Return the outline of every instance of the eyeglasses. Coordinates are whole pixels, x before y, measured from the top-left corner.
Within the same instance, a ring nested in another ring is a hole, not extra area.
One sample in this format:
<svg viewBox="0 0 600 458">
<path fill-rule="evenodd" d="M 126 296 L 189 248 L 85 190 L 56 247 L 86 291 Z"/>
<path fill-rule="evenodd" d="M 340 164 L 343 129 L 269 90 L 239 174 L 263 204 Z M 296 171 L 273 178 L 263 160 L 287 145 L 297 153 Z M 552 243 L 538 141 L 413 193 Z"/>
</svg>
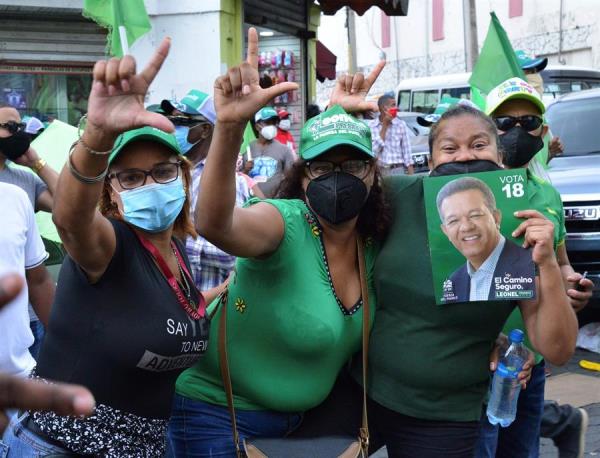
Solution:
<svg viewBox="0 0 600 458">
<path fill-rule="evenodd" d="M 22 130 L 26 127 L 26 123 L 12 121 L 8 121 L 8 122 L 0 124 L 0 128 L 6 129 L 7 130 L 12 134 L 14 134 L 21 130 Z"/>
<path fill-rule="evenodd" d="M 514 127 L 518 123 L 522 127 L 529 132 L 533 131 L 540 127 L 543 123 L 543 119 L 541 117 L 534 115 L 526 115 L 518 117 L 508 116 L 502 116 L 494 117 L 493 119 L 498 129 L 504 132 L 509 130 Z"/>
<path fill-rule="evenodd" d="M 153 180 L 157 183 L 164 184 L 174 181 L 178 178 L 180 168 L 182 163 L 180 161 L 176 162 L 165 162 L 157 164 L 149 171 L 134 168 L 121 171 L 117 173 L 112 173 L 107 176 L 110 179 L 116 178 L 123 189 L 129 190 L 137 188 L 145 185 L 148 176 L 152 176 Z"/>
<path fill-rule="evenodd" d="M 313 179 L 330 173 L 336 170 L 340 170 L 343 172 L 354 175 L 358 178 L 363 179 L 368 173 L 372 164 L 369 160 L 349 159 L 340 163 L 336 163 L 329 161 L 311 161 L 306 163 L 309 174 Z"/>
</svg>

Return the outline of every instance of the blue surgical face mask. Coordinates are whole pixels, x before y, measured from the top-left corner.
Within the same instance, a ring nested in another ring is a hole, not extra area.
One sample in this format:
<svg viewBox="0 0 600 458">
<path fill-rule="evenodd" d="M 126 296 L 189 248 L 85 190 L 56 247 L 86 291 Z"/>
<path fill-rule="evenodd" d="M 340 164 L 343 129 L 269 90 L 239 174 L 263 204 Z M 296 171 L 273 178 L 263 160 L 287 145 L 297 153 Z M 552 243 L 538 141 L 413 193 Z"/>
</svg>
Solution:
<svg viewBox="0 0 600 458">
<path fill-rule="evenodd" d="M 156 183 L 144 186 L 131 190 L 122 191 L 119 194 L 123 203 L 124 215 L 124 220 L 129 223 L 145 231 L 153 233 L 162 232 L 168 228 L 174 223 L 182 208 L 185 200 L 185 191 L 181 177 L 178 177 L 175 181 L 165 184 Z"/>
<path fill-rule="evenodd" d="M 180 149 L 183 154 L 185 154 L 199 142 L 193 143 L 189 143 L 187 139 L 190 128 L 189 126 L 181 126 L 177 125 L 175 128 L 175 136 L 178 143 Z"/>
</svg>

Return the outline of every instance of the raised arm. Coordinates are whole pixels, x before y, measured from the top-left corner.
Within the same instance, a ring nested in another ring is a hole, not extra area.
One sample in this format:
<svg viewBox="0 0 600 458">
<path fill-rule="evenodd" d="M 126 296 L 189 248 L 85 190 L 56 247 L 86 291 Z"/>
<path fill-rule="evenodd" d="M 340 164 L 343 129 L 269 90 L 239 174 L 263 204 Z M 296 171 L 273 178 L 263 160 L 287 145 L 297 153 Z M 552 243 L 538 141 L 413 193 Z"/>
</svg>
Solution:
<svg viewBox="0 0 600 458">
<path fill-rule="evenodd" d="M 230 69 L 227 74 L 220 77 L 216 80 L 214 88 L 214 98 L 217 120 L 201 183 L 202 188 L 195 211 L 195 223 L 197 231 L 208 240 L 223 250 L 235 256 L 252 257 L 264 256 L 274 252 L 279 245 L 284 235 L 283 219 L 275 207 L 266 203 L 260 203 L 247 208 L 235 207 L 236 187 L 235 180 L 237 156 L 241 145 L 245 126 L 258 110 L 275 97 L 285 92 L 297 89 L 298 85 L 294 83 L 280 83 L 268 89 L 260 89 L 258 71 L 258 38 L 255 28 L 250 28 L 248 32 L 248 52 L 246 61 L 239 66 Z"/>
<path fill-rule="evenodd" d="M 138 74 L 133 56 L 125 56 L 121 59 L 112 58 L 108 61 L 98 61 L 94 67 L 92 87 L 88 103 L 88 121 L 80 140 L 75 146 L 70 157 L 71 167 L 68 163 L 61 172 L 54 200 L 53 220 L 68 253 L 82 268 L 92 282 L 100 278 L 106 269 L 115 251 L 116 241 L 114 230 L 111 224 L 97 209 L 108 164 L 108 156 L 118 135 L 123 132 L 143 126 L 151 126 L 167 131 L 174 131 L 173 125 L 163 115 L 145 111 L 143 104 L 148 88 L 158 72 L 168 53 L 171 40 L 165 39 L 159 46 L 147 67 Z"/>
<path fill-rule="evenodd" d="M 16 163 L 31 168 L 45 184 L 48 187 L 38 195 L 34 206 L 36 211 L 52 212 L 54 195 L 55 193 L 58 180 L 58 173 L 40 157 L 34 148 L 30 147 L 26 153 L 15 160 Z"/>
<path fill-rule="evenodd" d="M 539 270 L 539 276 L 536 280 L 537 299 L 529 301 L 522 301 L 520 306 L 529 337 L 534 347 L 552 364 L 561 365 L 566 363 L 574 353 L 578 329 L 576 316 L 571 306 L 565 290 L 561 272 L 553 247 L 554 225 L 539 212 L 532 210 L 517 212 L 516 217 L 527 218 L 514 232 L 515 237 L 525 233 L 524 247 L 533 246 L 532 258 Z"/>
</svg>

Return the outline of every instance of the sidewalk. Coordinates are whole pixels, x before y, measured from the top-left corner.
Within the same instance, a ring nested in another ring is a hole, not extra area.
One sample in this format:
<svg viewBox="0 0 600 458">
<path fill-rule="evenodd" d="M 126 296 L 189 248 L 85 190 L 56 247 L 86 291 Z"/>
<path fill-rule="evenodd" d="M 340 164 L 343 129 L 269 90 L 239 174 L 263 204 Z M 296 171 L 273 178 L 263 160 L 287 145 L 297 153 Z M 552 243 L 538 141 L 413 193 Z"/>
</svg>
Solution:
<svg viewBox="0 0 600 458">
<path fill-rule="evenodd" d="M 556 367 L 550 366 L 551 374 L 547 379 L 546 392 L 546 398 L 562 403 L 568 403 L 585 409 L 589 416 L 589 425 L 586 437 L 585 457 L 600 457 L 600 372 L 587 371 L 579 366 L 579 361 L 583 359 L 595 362 L 600 362 L 600 354 L 595 353 L 584 350 L 577 349 L 571 361 L 563 367 Z M 541 439 L 539 457 L 544 458 L 558 458 L 558 452 L 551 439 Z M 373 458 L 388 458 L 387 453 L 384 448 L 370 456 Z M 582 393 L 581 386 L 585 388 Z"/>
<path fill-rule="evenodd" d="M 579 367 L 579 361 L 583 359 L 595 362 L 600 362 L 600 354 L 595 353 L 580 349 L 577 349 L 571 361 L 565 367 L 550 367 L 551 375 L 547 378 L 546 393 L 546 398 L 555 400 L 560 403 L 568 403 L 585 409 L 589 416 L 589 425 L 586 437 L 585 457 L 600 457 L 600 372 L 589 371 Z M 558 458 L 557 450 L 550 439 L 541 439 L 540 458 Z M 582 384 L 586 387 L 582 392 Z"/>
</svg>

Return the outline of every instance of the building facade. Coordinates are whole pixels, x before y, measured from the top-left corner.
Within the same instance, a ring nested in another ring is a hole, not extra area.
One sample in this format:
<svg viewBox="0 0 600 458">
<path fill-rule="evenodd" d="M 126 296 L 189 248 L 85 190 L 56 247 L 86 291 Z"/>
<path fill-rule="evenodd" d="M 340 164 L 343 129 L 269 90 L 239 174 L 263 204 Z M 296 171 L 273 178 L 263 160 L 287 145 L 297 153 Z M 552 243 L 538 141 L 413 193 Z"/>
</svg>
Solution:
<svg viewBox="0 0 600 458">
<path fill-rule="evenodd" d="M 260 33 L 260 72 L 275 81 L 297 81 L 302 89 L 286 94 L 273 103 L 291 113 L 296 129 L 303 118 L 307 100 L 313 100 L 315 92 L 315 37 L 321 13 L 312 0 L 144 0 L 152 26 L 152 30 L 131 45 L 130 50 L 140 69 L 147 63 L 159 42 L 166 36 L 172 37 L 172 45 L 169 55 L 148 93 L 147 104 L 157 103 L 164 99 L 180 99 L 192 88 L 211 93 L 215 79 L 244 58 L 246 30 L 255 25 Z M 56 119 L 75 124 L 86 111 L 93 65 L 97 60 L 105 58 L 106 30 L 82 16 L 83 0 L 0 0 L 0 100 L 16 107 L 24 114 L 36 116 L 45 121 Z"/>
<path fill-rule="evenodd" d="M 356 17 L 357 66 L 368 71 L 384 53 L 388 62 L 373 92 L 380 93 L 393 89 L 402 79 L 462 72 L 467 71 L 465 51 L 463 0 L 424 0 L 411 2 L 407 16 L 387 17 L 379 9 L 371 8 L 361 17 Z M 490 21 L 489 11 L 495 11 L 510 39 L 514 49 L 523 49 L 536 55 L 547 56 L 550 63 L 600 69 L 600 2 L 594 0 L 476 0 L 477 32 L 479 50 L 483 44 Z M 345 27 L 345 11 L 339 11 L 335 16 L 322 18 L 318 34 L 319 39 L 338 56 L 338 72 L 344 72 L 348 67 L 347 35 L 339 33 L 340 27 Z M 321 104 L 326 98 L 332 84 L 327 82 L 318 88 L 318 99 Z"/>
</svg>

